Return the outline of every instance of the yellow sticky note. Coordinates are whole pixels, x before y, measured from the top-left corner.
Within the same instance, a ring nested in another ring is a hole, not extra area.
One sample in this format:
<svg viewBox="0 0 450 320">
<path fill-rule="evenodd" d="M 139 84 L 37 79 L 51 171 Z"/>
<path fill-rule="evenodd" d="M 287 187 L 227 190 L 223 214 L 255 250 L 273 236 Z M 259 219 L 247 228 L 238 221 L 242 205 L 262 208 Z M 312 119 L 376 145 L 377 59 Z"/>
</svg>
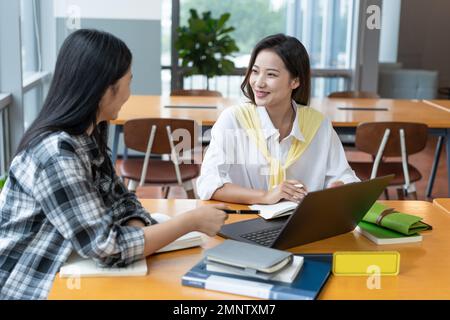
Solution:
<svg viewBox="0 0 450 320">
<path fill-rule="evenodd" d="M 376 274 L 383 276 L 391 276 L 399 274 L 400 264 L 400 256 L 399 252 L 393 251 L 355 251 L 351 252 L 336 252 L 333 256 L 333 274 L 337 276 L 366 276 Z"/>
</svg>

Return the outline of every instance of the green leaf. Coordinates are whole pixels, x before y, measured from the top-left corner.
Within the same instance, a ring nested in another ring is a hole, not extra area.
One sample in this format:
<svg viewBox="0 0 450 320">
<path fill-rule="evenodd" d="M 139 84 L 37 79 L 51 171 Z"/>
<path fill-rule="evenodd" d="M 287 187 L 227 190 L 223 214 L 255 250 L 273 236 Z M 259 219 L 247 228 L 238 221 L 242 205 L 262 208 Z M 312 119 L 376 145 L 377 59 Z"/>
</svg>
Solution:
<svg viewBox="0 0 450 320">
<path fill-rule="evenodd" d="M 208 78 L 229 73 L 234 70 L 234 63 L 228 59 L 235 52 L 239 51 L 234 39 L 229 34 L 235 30 L 235 27 L 225 25 L 230 18 L 230 13 L 223 13 L 218 19 L 213 18 L 210 11 L 203 12 L 200 17 L 195 9 L 191 9 L 188 25 L 177 28 L 178 36 L 177 40 L 175 44 L 175 49 L 177 50 L 183 67 L 193 67 L 186 75 L 200 74 L 204 75 Z"/>
</svg>

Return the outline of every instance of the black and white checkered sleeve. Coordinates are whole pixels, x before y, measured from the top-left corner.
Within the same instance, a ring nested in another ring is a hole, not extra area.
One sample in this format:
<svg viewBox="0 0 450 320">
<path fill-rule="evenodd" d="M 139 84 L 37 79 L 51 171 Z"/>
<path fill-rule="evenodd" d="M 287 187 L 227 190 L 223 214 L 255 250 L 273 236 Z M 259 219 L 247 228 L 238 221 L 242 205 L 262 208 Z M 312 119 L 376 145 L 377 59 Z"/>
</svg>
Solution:
<svg viewBox="0 0 450 320">
<path fill-rule="evenodd" d="M 144 233 L 142 228 L 123 226 L 115 221 L 113 212 L 114 208 L 107 208 L 102 199 L 90 181 L 88 172 L 77 155 L 73 154 L 59 155 L 51 158 L 43 167 L 39 174 L 34 190 L 35 198 L 40 204 L 46 216 L 64 238 L 72 242 L 73 247 L 82 257 L 91 258 L 106 266 L 125 266 L 143 257 L 144 245 Z"/>
<path fill-rule="evenodd" d="M 139 219 L 147 226 L 158 223 L 153 219 L 137 198 L 135 193 L 129 191 L 126 187 L 121 179 L 113 171 L 113 178 L 112 176 L 113 184 L 113 197 L 116 199 L 115 204 L 116 202 L 115 210 L 113 210 L 115 217 L 120 225 L 125 225 L 129 220 L 134 219 Z"/>
</svg>

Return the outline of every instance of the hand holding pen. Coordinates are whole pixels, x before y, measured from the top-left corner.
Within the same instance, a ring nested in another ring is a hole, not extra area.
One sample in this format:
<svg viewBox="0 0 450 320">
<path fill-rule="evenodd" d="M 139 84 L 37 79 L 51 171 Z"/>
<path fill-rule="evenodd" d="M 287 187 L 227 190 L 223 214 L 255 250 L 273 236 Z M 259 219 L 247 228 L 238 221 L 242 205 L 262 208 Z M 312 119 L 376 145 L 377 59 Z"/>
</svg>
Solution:
<svg viewBox="0 0 450 320">
<path fill-rule="evenodd" d="M 247 209 L 243 210 L 239 210 L 225 209 L 224 212 L 228 214 L 258 214 L 261 212 L 258 210 L 251 210 Z"/>
<path fill-rule="evenodd" d="M 274 204 L 279 202 L 279 201 L 284 199 L 298 203 L 307 195 L 308 191 L 303 183 L 297 180 L 287 180 L 282 183 L 271 190 L 266 192 L 264 196 L 263 195 L 263 200 L 262 204 Z"/>
</svg>

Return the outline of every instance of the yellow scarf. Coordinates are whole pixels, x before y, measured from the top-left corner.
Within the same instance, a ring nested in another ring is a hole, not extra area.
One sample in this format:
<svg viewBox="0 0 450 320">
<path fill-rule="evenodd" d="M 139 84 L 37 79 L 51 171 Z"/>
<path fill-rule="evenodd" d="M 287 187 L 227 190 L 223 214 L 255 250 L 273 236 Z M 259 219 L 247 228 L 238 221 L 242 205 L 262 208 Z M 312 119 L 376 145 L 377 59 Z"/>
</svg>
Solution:
<svg viewBox="0 0 450 320">
<path fill-rule="evenodd" d="M 296 162 L 307 148 L 313 139 L 322 122 L 324 116 L 319 112 L 312 108 L 303 106 L 297 106 L 298 122 L 299 127 L 306 141 L 301 141 L 293 139 L 285 164 L 281 165 L 280 161 L 272 156 L 269 152 L 262 130 L 260 120 L 255 105 L 248 103 L 240 106 L 235 109 L 235 114 L 238 121 L 242 127 L 246 130 L 248 135 L 254 142 L 269 164 L 270 168 L 269 190 L 283 182 L 286 175 L 286 169 Z"/>
</svg>

